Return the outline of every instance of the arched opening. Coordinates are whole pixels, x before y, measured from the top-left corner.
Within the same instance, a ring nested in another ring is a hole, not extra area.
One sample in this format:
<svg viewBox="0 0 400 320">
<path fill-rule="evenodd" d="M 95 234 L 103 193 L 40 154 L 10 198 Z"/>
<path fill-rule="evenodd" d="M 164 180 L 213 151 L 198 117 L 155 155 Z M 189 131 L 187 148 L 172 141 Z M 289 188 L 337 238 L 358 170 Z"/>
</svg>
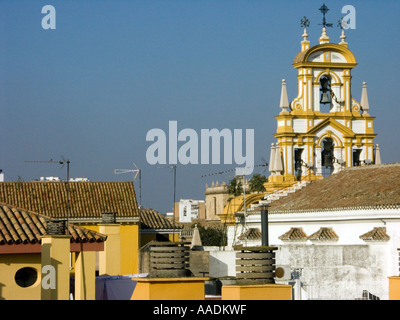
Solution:
<svg viewBox="0 0 400 320">
<path fill-rule="evenodd" d="M 303 149 L 301 148 L 297 148 L 293 151 L 295 151 L 294 157 L 295 175 L 297 180 L 300 181 L 301 181 L 302 171 L 302 155 Z"/>
<path fill-rule="evenodd" d="M 323 177 L 326 177 L 332 174 L 333 170 L 334 148 L 334 143 L 332 138 L 326 138 L 322 141 L 322 145 L 323 147 L 321 152 L 322 168 L 322 173 Z"/>
<path fill-rule="evenodd" d="M 354 149 L 353 152 L 353 166 L 360 166 L 361 164 L 360 157 L 362 150 L 360 149 Z"/>
</svg>

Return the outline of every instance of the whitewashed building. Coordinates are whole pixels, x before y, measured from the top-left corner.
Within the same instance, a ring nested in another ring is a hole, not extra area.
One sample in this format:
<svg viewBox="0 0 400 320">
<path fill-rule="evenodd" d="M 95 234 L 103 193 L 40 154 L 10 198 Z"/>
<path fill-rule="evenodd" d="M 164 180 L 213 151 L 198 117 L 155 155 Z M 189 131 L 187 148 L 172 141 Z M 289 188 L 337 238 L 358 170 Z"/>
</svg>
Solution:
<svg viewBox="0 0 400 320">
<path fill-rule="evenodd" d="M 276 264 L 294 270 L 301 270 L 302 278 L 303 298 L 312 299 L 350 299 L 361 298 L 364 289 L 383 300 L 388 298 L 388 276 L 399 275 L 400 221 L 400 163 L 347 168 L 322 180 L 312 182 L 301 189 L 281 195 L 279 199 L 270 201 L 268 209 L 268 233 L 269 245 L 278 247 Z M 255 238 L 254 235 L 261 235 L 261 211 L 254 203 L 252 208 L 236 213 L 236 225 L 229 228 L 229 245 L 261 245 L 261 237 Z M 289 282 L 294 280 L 291 274 L 282 280 Z M 250 239 L 245 239 L 246 234 L 253 235 Z"/>
</svg>

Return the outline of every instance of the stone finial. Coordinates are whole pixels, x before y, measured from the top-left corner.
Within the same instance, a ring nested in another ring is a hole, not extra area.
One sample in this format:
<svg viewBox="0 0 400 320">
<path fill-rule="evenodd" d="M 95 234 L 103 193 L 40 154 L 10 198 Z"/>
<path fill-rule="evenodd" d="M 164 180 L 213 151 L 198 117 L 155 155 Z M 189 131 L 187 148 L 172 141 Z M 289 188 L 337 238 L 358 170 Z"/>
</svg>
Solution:
<svg viewBox="0 0 400 320">
<path fill-rule="evenodd" d="M 363 82 L 362 91 L 361 97 L 360 104 L 362 108 L 364 113 L 367 114 L 368 114 L 369 108 L 369 104 L 367 90 L 366 82 Z"/>
<path fill-rule="evenodd" d="M 326 32 L 326 28 L 324 27 L 323 26 L 321 37 L 319 39 L 319 43 L 322 44 L 329 43 L 330 41 L 330 39 Z"/>
<path fill-rule="evenodd" d="M 376 144 L 375 153 L 375 164 L 381 164 L 381 158 L 379 144 Z"/>
<path fill-rule="evenodd" d="M 274 143 L 271 143 L 270 157 L 269 164 L 269 170 L 272 174 L 273 175 L 275 171 L 275 164 L 274 166 L 275 158 L 275 148 Z"/>
<path fill-rule="evenodd" d="M 347 42 L 345 41 L 346 37 L 344 29 L 342 27 L 341 35 L 341 37 L 340 35 L 341 40 L 339 44 L 342 45 L 346 46 L 347 48 Z"/>
<path fill-rule="evenodd" d="M 277 143 L 275 149 L 275 159 L 274 163 L 276 175 L 281 175 L 281 171 L 283 171 L 283 168 L 281 154 L 280 150 L 279 143 Z"/>
<path fill-rule="evenodd" d="M 287 92 L 285 79 L 283 79 L 282 82 L 281 96 L 280 101 L 280 107 L 282 110 L 282 112 L 288 112 L 289 106 L 288 97 Z"/>
</svg>

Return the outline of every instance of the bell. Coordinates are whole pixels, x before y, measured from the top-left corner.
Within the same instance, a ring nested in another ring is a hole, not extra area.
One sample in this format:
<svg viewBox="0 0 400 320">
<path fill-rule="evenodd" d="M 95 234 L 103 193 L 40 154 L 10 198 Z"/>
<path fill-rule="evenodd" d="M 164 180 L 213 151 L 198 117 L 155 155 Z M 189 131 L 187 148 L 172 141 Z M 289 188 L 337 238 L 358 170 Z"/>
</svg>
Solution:
<svg viewBox="0 0 400 320">
<path fill-rule="evenodd" d="M 324 92 L 323 94 L 322 92 L 320 103 L 324 104 L 331 103 L 331 99 L 328 93 Z"/>
<path fill-rule="evenodd" d="M 331 155 L 327 154 L 325 155 L 324 156 L 324 166 L 327 167 L 332 167 L 333 165 L 332 159 Z"/>
</svg>

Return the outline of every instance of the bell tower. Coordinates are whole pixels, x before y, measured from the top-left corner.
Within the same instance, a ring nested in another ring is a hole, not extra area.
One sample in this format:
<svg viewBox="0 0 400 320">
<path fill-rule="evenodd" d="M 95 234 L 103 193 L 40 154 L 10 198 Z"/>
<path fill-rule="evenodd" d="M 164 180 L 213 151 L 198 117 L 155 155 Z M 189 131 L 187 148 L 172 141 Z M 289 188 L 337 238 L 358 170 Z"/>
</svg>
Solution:
<svg viewBox="0 0 400 320">
<path fill-rule="evenodd" d="M 360 103 L 356 100 L 353 94 L 351 79 L 351 73 L 358 63 L 354 55 L 348 48 L 343 27 L 339 43 L 331 43 L 326 29 L 333 26 L 326 22 L 325 15 L 329 9 L 324 5 L 319 10 L 323 13 L 322 32 L 317 44 L 310 47 L 307 31 L 310 23 L 305 16 L 301 21 L 301 25 L 304 29 L 300 49 L 293 61 L 293 66 L 297 71 L 297 81 L 298 95 L 289 103 L 286 86 L 286 80 L 282 80 L 282 84 L 280 104 L 280 113 L 275 117 L 277 121 L 277 129 L 274 135 L 277 141 L 271 145 L 270 170 L 271 174 L 265 186 L 268 192 L 289 187 L 301 180 L 314 180 L 321 179 L 337 172 L 343 168 L 374 163 L 374 145 L 373 140 L 376 135 L 373 128 L 374 117 L 369 114 L 369 105 L 366 84 L 362 83 Z"/>
</svg>

